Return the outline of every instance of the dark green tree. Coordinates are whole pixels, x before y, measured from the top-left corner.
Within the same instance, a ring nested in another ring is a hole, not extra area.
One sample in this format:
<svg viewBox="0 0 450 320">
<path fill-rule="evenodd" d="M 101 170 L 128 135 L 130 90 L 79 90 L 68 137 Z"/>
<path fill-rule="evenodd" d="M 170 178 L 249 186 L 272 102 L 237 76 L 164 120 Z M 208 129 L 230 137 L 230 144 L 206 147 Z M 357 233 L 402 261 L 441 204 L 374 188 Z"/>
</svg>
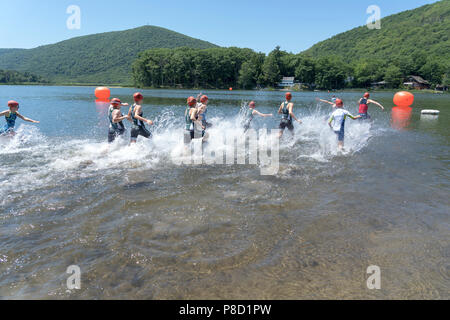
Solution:
<svg viewBox="0 0 450 320">
<path fill-rule="evenodd" d="M 398 88 L 403 83 L 404 77 L 400 68 L 394 65 L 387 67 L 385 74 L 384 79 L 388 84 L 388 86 L 394 88 Z"/>
</svg>

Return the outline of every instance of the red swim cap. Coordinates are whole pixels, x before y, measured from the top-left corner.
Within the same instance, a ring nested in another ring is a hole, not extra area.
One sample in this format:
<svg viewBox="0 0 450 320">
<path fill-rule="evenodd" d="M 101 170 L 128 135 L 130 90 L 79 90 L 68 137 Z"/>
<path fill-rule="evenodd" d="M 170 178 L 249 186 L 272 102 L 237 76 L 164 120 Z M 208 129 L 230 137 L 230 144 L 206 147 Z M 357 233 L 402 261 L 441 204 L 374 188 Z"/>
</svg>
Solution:
<svg viewBox="0 0 450 320">
<path fill-rule="evenodd" d="M 343 100 L 340 99 L 336 99 L 336 106 L 342 107 L 344 105 Z"/>
<path fill-rule="evenodd" d="M 191 107 L 195 106 L 197 104 L 197 100 L 193 97 L 192 96 L 187 99 L 187 104 Z"/>
<path fill-rule="evenodd" d="M 9 100 L 11 101 L 8 101 L 8 107 L 18 107 L 19 105 L 19 103 L 13 100 Z"/>
<path fill-rule="evenodd" d="M 370 97 L 370 93 L 366 92 L 364 95 L 364 98 L 369 98 Z"/>
<path fill-rule="evenodd" d="M 287 92 L 286 94 L 286 98 L 289 102 L 292 98 L 292 94 L 289 92 Z"/>
<path fill-rule="evenodd" d="M 134 97 L 134 101 L 137 102 L 143 100 L 144 98 L 142 94 L 138 92 L 139 93 L 135 93 L 133 97 Z"/>
<path fill-rule="evenodd" d="M 253 108 L 252 109 L 256 108 L 256 103 L 253 101 L 252 100 L 249 104 L 249 108 Z"/>
<path fill-rule="evenodd" d="M 209 100 L 208 96 L 204 95 L 203 95 L 200 100 L 202 104 L 203 103 L 204 103 L 208 101 Z"/>
<path fill-rule="evenodd" d="M 113 98 L 111 101 L 111 104 L 114 105 L 119 105 L 121 104 L 121 100 L 117 98 Z"/>
</svg>

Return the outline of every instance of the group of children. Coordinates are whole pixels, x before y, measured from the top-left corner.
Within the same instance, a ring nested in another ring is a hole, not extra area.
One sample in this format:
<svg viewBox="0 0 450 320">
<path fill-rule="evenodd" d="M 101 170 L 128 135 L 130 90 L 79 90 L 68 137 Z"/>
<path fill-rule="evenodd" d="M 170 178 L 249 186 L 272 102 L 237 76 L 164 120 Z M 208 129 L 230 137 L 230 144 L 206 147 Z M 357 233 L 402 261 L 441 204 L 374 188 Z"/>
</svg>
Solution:
<svg viewBox="0 0 450 320">
<path fill-rule="evenodd" d="M 126 130 L 123 121 L 126 120 L 132 122 L 131 137 L 131 143 L 135 143 L 140 135 L 141 136 L 148 139 L 152 137 L 150 131 L 146 128 L 146 124 L 153 125 L 153 121 L 143 117 L 142 103 L 144 98 L 141 93 L 135 93 L 133 98 L 135 102 L 130 108 L 127 115 L 123 115 L 120 110 L 122 106 L 129 106 L 129 103 L 123 103 L 117 98 L 112 99 L 110 105 L 108 113 L 109 122 L 108 141 L 110 144 L 118 137 L 124 134 Z M 206 121 L 207 112 L 208 96 L 200 94 L 197 98 L 189 97 L 187 101 L 187 107 L 185 111 L 185 120 L 184 143 L 187 145 L 194 139 L 202 138 L 205 143 L 208 139 L 209 135 L 205 130 L 212 125 Z"/>
<path fill-rule="evenodd" d="M 116 98 L 112 99 L 110 103 L 111 104 L 108 110 L 109 127 L 108 136 L 108 142 L 111 143 L 118 137 L 124 134 L 126 130 L 122 120 L 126 119 L 132 123 L 130 143 L 136 143 L 138 137 L 141 136 L 148 139 L 152 136 L 150 131 L 146 128 L 146 124 L 153 125 L 153 121 L 145 118 L 143 113 L 142 104 L 144 97 L 140 92 L 134 94 L 133 98 L 135 103 L 130 107 L 127 115 L 123 115 L 121 112 L 121 106 L 129 106 L 129 103 L 122 103 L 120 99 Z"/>
<path fill-rule="evenodd" d="M 378 106 L 384 111 L 384 107 L 379 103 L 370 99 L 370 93 L 365 93 L 363 97 L 359 101 L 359 116 L 353 116 L 349 111 L 345 110 L 343 101 L 334 96 L 330 101 L 319 99 L 316 100 L 332 105 L 336 109 L 331 115 L 327 123 L 337 136 L 339 149 L 343 149 L 345 136 L 345 122 L 347 118 L 355 120 L 357 119 L 366 120 L 371 118 L 367 111 L 370 104 L 374 104 Z M 189 97 L 187 101 L 188 106 L 185 112 L 185 125 L 184 141 L 185 145 L 190 144 L 192 140 L 202 138 L 204 143 L 209 137 L 205 130 L 210 126 L 206 122 L 205 118 L 207 110 L 208 97 L 203 95 L 198 103 L 199 98 Z M 286 100 L 280 106 L 278 112 L 282 117 L 279 127 L 279 139 L 283 136 L 285 129 L 287 129 L 293 134 L 294 130 L 293 120 L 300 124 L 303 122 L 295 117 L 294 110 L 294 104 L 292 101 L 292 94 L 289 92 L 285 94 Z M 248 131 L 255 116 L 266 117 L 272 117 L 274 114 L 264 114 L 256 110 L 256 103 L 252 100 L 245 110 L 243 122 L 244 133 Z"/>
<path fill-rule="evenodd" d="M 348 111 L 344 109 L 344 103 L 342 99 L 338 99 L 334 95 L 330 101 L 319 99 L 316 100 L 327 103 L 333 106 L 336 110 L 331 115 L 327 123 L 337 136 L 339 149 L 343 149 L 345 136 L 345 122 L 347 118 L 355 120 L 359 119 L 363 120 L 367 120 L 371 118 L 367 111 L 370 104 L 374 104 L 378 106 L 384 111 L 384 107 L 379 103 L 370 99 L 370 93 L 365 93 L 363 97 L 359 101 L 359 116 L 354 116 Z M 294 107 L 294 103 L 292 101 L 292 94 L 288 92 L 286 95 L 286 99 L 281 105 L 277 113 L 283 115 L 279 126 L 279 138 L 281 138 L 286 128 L 293 134 L 294 130 L 293 120 L 294 120 L 301 124 L 301 120 L 297 119 L 293 111 Z M 257 111 L 255 102 L 253 100 L 248 106 L 246 113 L 244 124 L 244 130 L 247 131 L 250 127 L 251 122 L 256 114 L 263 117 L 270 117 L 274 115 L 270 114 L 263 114 Z"/>
<path fill-rule="evenodd" d="M 331 102 L 326 100 L 318 99 L 316 100 L 327 103 L 333 106 L 336 110 L 332 114 L 328 122 L 330 128 L 334 131 L 337 136 L 339 149 L 344 149 L 345 129 L 345 122 L 347 118 L 354 120 L 360 119 L 363 120 L 367 120 L 371 118 L 368 113 L 368 109 L 370 104 L 374 104 L 378 106 L 384 111 L 384 107 L 376 101 L 370 99 L 370 93 L 366 92 L 363 97 L 359 101 L 359 112 L 358 116 L 354 116 L 348 111 L 344 109 L 344 104 L 342 99 L 338 99 L 334 95 Z"/>
<path fill-rule="evenodd" d="M 129 109 L 127 115 L 121 114 L 121 107 L 130 105 L 127 103 L 122 103 L 120 99 L 116 98 L 112 99 L 108 111 L 109 126 L 108 135 L 108 142 L 111 143 L 118 137 L 122 135 L 126 132 L 123 121 L 127 120 L 132 123 L 131 134 L 131 143 L 135 143 L 139 136 L 149 139 L 153 136 L 147 128 L 145 124 L 152 125 L 154 121 L 144 118 L 142 105 L 144 98 L 141 93 L 135 93 L 133 97 L 135 102 Z M 207 122 L 208 103 L 209 99 L 208 96 L 200 94 L 197 98 L 191 97 L 187 98 L 187 106 L 185 113 L 184 143 L 187 147 L 193 139 L 202 139 L 203 143 L 207 141 L 209 137 L 207 131 L 212 125 Z M 336 133 L 338 140 L 340 149 L 344 148 L 345 128 L 345 124 L 347 117 L 354 120 L 359 119 L 365 120 L 370 119 L 368 112 L 368 108 L 370 104 L 374 104 L 378 106 L 384 111 L 384 107 L 379 103 L 370 99 L 370 93 L 365 93 L 363 97 L 359 101 L 359 116 L 353 116 L 349 111 L 345 110 L 343 101 L 333 96 L 331 101 L 316 99 L 319 101 L 327 103 L 337 109 L 331 115 L 328 122 L 331 129 Z M 285 96 L 286 100 L 280 105 L 278 112 L 282 118 L 279 127 L 279 138 L 281 138 L 286 128 L 293 134 L 294 130 L 293 120 L 301 124 L 301 120 L 297 119 L 294 113 L 294 104 L 292 101 L 292 94 L 288 92 Z M 14 130 L 16 118 L 18 117 L 25 121 L 36 123 L 40 122 L 22 116 L 18 111 L 19 107 L 19 103 L 11 100 L 8 104 L 9 109 L 0 113 L 0 117 L 4 116 L 6 120 L 6 124 L 4 128 L 0 130 L 0 135 L 14 135 Z M 256 103 L 252 101 L 245 110 L 243 124 L 244 132 L 248 131 L 255 116 L 266 117 L 272 117 L 272 114 L 264 114 L 256 110 Z"/>
<path fill-rule="evenodd" d="M 187 99 L 187 106 L 184 117 L 185 118 L 184 139 L 184 143 L 187 147 L 193 139 L 199 139 L 201 138 L 204 143 L 209 139 L 209 134 L 205 131 L 213 125 L 207 122 L 208 104 L 209 100 L 208 96 L 199 94 L 197 98 L 192 97 L 192 96 Z"/>
</svg>

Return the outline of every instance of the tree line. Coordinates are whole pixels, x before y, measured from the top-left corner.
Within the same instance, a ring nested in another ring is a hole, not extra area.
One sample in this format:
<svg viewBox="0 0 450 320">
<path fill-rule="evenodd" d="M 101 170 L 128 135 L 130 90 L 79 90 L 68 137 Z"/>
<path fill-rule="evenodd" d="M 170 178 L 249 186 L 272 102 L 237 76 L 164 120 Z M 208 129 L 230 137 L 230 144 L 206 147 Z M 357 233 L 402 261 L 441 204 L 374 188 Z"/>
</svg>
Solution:
<svg viewBox="0 0 450 320">
<path fill-rule="evenodd" d="M 369 87 L 375 82 L 386 81 L 389 88 L 398 88 L 402 86 L 406 78 L 411 75 L 418 75 L 429 81 L 434 85 L 443 84 L 449 84 L 450 65 L 447 60 L 423 55 L 417 55 L 392 61 L 377 59 L 361 59 L 348 63 L 341 57 L 333 55 L 318 57 L 313 57 L 304 53 L 294 54 L 283 51 L 278 46 L 267 55 L 252 50 L 232 47 L 228 48 L 194 49 L 188 48 L 164 49 L 151 49 L 140 53 L 132 67 L 134 83 L 139 87 L 148 87 L 215 88 L 222 89 L 230 87 L 244 89 L 252 89 L 258 87 L 276 87 L 281 80 L 283 76 L 290 76 L 302 83 L 304 87 L 311 89 L 328 89 L 361 88 Z"/>
<path fill-rule="evenodd" d="M 6 70 L 0 70 L 0 84 L 12 84 L 33 83 L 47 83 L 48 81 L 39 76 L 32 74 L 28 72 L 22 73 L 16 71 Z"/>
</svg>

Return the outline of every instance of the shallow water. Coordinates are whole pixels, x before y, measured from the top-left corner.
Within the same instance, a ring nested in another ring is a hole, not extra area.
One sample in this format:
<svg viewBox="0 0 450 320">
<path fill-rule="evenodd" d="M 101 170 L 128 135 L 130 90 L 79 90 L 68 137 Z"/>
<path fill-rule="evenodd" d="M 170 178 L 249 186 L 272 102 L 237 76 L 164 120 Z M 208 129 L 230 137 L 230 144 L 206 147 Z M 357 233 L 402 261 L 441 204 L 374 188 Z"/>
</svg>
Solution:
<svg viewBox="0 0 450 320">
<path fill-rule="evenodd" d="M 187 96 L 197 94 L 189 91 L 145 90 L 144 116 L 155 120 L 152 141 L 139 140 L 137 145 L 128 147 L 128 135 L 110 146 L 106 142 L 107 124 L 106 107 L 94 102 L 93 88 L 0 86 L 0 101 L 19 99 L 22 114 L 41 121 L 39 125 L 26 124 L 18 120 L 17 135 L 13 140 L 0 140 L 0 298 L 7 299 L 294 299 L 448 299 L 450 290 L 449 203 L 449 140 L 450 96 L 418 93 L 410 119 L 391 111 L 393 93 L 377 93 L 372 97 L 388 107 L 385 113 L 371 106 L 372 122 L 347 122 L 345 154 L 338 153 L 336 139 L 325 123 L 331 107 L 316 103 L 315 97 L 330 98 L 327 93 L 294 93 L 295 112 L 303 121 L 292 138 L 287 134 L 280 145 L 280 168 L 275 176 L 261 176 L 261 165 L 175 165 L 174 160 L 182 150 L 184 104 Z M 209 121 L 214 122 L 207 150 L 215 152 L 226 148 L 219 136 L 240 133 L 239 108 L 245 101 L 256 100 L 258 111 L 275 114 L 284 94 L 278 92 L 210 91 Z M 82 290 L 68 292 L 66 268 L 71 265 L 81 266 Z M 369 265 L 379 265 L 382 275 L 382 290 L 368 290 L 366 269 Z M 340 93 L 349 111 L 356 113 L 359 93 Z M 254 129 L 275 129 L 280 119 L 255 119 Z M 113 89 L 113 95 L 131 103 L 132 89 Z M 439 109 L 440 117 L 421 117 L 420 109 Z"/>
</svg>

